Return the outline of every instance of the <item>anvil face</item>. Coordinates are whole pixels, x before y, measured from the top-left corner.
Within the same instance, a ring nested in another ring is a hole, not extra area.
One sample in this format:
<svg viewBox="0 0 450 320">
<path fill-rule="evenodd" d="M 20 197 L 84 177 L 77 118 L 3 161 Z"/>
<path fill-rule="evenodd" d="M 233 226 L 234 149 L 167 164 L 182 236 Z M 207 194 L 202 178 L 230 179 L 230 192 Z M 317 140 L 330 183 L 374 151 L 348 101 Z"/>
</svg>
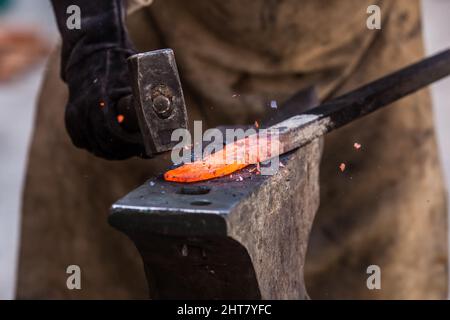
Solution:
<svg viewBox="0 0 450 320">
<path fill-rule="evenodd" d="M 150 223 L 150 231 L 164 234 L 181 235 L 225 235 L 225 226 L 218 222 L 217 216 L 227 217 L 235 206 L 251 195 L 253 191 L 269 180 L 270 176 L 255 174 L 255 167 L 249 167 L 231 175 L 220 178 L 199 183 L 186 184 L 163 181 L 162 177 L 151 179 L 121 199 L 112 206 L 112 214 L 110 218 L 111 223 L 123 216 L 129 221 L 134 216 L 146 216 L 149 222 L 154 220 L 154 225 Z M 285 166 L 291 155 L 287 154 L 279 160 Z M 159 222 L 163 218 L 165 226 L 160 229 Z M 201 219 L 199 224 L 192 223 L 193 219 Z M 184 223 L 176 223 L 182 215 Z"/>
</svg>

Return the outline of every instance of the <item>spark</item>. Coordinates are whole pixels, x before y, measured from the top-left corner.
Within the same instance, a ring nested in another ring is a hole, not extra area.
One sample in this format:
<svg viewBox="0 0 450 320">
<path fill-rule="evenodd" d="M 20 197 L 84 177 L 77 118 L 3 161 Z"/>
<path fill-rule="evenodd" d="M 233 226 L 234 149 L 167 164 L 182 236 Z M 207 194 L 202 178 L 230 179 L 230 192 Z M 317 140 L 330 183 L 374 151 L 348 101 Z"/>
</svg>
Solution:
<svg viewBox="0 0 450 320">
<path fill-rule="evenodd" d="M 278 107 L 277 102 L 276 100 L 272 100 L 270 103 L 270 107 L 273 109 L 277 109 Z"/>
<path fill-rule="evenodd" d="M 346 168 L 346 164 L 345 163 L 341 163 L 339 166 L 339 168 L 341 172 L 344 172 Z"/>
<path fill-rule="evenodd" d="M 104 108 L 105 106 L 105 102 L 104 101 L 100 101 L 99 106 L 100 104 L 100 108 Z"/>
<path fill-rule="evenodd" d="M 183 257 L 187 257 L 188 255 L 188 248 L 186 244 L 185 243 L 182 247 L 181 253 Z"/>
<path fill-rule="evenodd" d="M 259 124 L 258 121 L 254 121 L 256 122 L 254 124 L 257 129 L 259 128 Z"/>
<path fill-rule="evenodd" d="M 124 116 L 120 114 L 117 116 L 117 120 L 120 124 L 121 123 L 124 121 Z"/>
<path fill-rule="evenodd" d="M 355 141 L 354 145 L 353 145 L 356 150 L 359 150 L 361 148 L 361 144 L 360 144 L 356 142 Z"/>
</svg>

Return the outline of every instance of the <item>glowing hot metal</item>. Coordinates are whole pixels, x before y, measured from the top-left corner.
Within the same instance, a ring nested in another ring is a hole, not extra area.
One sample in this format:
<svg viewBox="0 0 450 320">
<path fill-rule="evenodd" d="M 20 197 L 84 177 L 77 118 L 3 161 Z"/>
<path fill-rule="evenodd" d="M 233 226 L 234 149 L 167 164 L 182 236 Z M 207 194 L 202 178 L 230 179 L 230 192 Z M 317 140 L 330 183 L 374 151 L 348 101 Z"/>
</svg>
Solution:
<svg viewBox="0 0 450 320">
<path fill-rule="evenodd" d="M 278 139 L 271 139 L 270 143 L 277 146 L 278 152 L 269 152 L 262 159 L 258 148 L 249 143 L 249 147 L 245 149 L 251 136 L 244 139 L 225 146 L 224 149 L 204 159 L 166 172 L 164 178 L 169 181 L 182 182 L 195 182 L 220 177 L 241 169 L 252 163 L 257 163 L 306 145 L 315 139 L 331 131 L 394 102 L 450 74 L 450 49 L 421 61 L 366 85 L 344 95 L 331 100 L 302 114 L 294 116 L 271 127 L 279 133 Z M 217 160 L 223 160 L 226 154 L 234 155 L 244 150 L 244 156 L 233 162 L 220 162 Z"/>
</svg>

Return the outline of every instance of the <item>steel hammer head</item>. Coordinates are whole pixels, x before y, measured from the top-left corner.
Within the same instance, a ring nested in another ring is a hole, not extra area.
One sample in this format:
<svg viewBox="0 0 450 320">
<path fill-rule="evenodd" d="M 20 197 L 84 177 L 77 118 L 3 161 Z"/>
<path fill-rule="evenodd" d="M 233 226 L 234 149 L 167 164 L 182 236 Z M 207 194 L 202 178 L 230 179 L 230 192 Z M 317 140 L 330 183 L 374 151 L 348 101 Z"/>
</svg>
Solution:
<svg viewBox="0 0 450 320">
<path fill-rule="evenodd" d="M 135 108 L 147 155 L 152 156 L 157 153 L 171 150 L 178 141 L 171 141 L 172 132 L 176 129 L 181 128 L 187 128 L 187 113 L 183 93 L 173 52 L 170 48 L 132 55 L 128 60 L 129 68 L 131 77 Z"/>
</svg>

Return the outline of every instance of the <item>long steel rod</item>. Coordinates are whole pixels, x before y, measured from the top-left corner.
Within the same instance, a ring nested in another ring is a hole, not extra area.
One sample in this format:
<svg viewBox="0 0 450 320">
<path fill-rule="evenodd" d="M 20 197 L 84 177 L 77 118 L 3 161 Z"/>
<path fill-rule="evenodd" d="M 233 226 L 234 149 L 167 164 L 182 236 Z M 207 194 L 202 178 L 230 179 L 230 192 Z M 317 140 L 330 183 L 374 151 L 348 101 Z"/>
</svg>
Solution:
<svg viewBox="0 0 450 320">
<path fill-rule="evenodd" d="M 307 144 L 316 138 L 390 104 L 427 86 L 445 77 L 450 75 L 450 49 L 420 61 L 405 68 L 374 81 L 348 93 L 324 103 L 301 114 L 290 118 L 271 127 L 280 129 L 279 137 L 283 147 L 280 153 L 284 153 Z"/>
<path fill-rule="evenodd" d="M 214 178 L 231 173 L 252 163 L 269 159 L 306 145 L 315 139 L 327 133 L 392 103 L 450 74 L 450 49 L 441 53 L 423 60 L 368 84 L 307 111 L 291 117 L 269 127 L 276 135 L 270 140 L 272 146 L 279 146 L 265 155 L 259 154 L 257 145 L 253 143 L 232 143 L 209 158 L 168 171 L 164 176 L 166 180 L 180 182 L 195 182 Z M 242 162 L 237 165 L 233 163 L 215 163 L 213 159 L 223 160 L 227 156 L 223 156 L 231 149 L 231 155 L 243 153 L 248 155 L 242 159 L 254 159 Z M 253 148 L 245 151 L 247 144 L 251 144 Z M 204 162 L 209 163 L 207 167 Z M 261 137 L 261 141 L 266 141 Z"/>
</svg>

